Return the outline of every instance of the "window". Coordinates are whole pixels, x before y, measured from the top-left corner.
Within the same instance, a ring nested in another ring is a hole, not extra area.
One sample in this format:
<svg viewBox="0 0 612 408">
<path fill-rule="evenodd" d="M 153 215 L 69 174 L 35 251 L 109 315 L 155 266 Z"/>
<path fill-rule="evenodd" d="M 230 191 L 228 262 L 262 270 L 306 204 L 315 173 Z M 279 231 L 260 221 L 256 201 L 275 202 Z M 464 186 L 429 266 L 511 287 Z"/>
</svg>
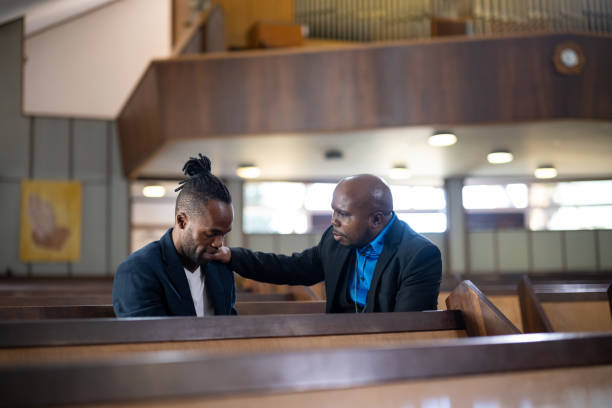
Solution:
<svg viewBox="0 0 612 408">
<path fill-rule="evenodd" d="M 243 229 L 245 233 L 273 233 L 288 234 L 319 233 L 324 231 L 330 224 L 332 212 L 331 203 L 335 183 L 268 182 L 246 182 L 244 186 L 244 200 Z M 399 218 L 407 222 L 418 232 L 444 232 L 446 228 L 446 203 L 443 189 L 439 187 L 423 186 L 399 186 L 391 186 L 395 210 Z"/>
<path fill-rule="evenodd" d="M 593 229 L 612 229 L 612 179 L 602 181 L 582 181 L 553 183 L 466 185 L 463 190 L 463 204 L 468 216 L 468 228 L 472 230 L 504 228 L 528 228 L 532 230 L 570 230 Z"/>
<path fill-rule="evenodd" d="M 176 196 L 179 194 L 173 191 L 178 185 L 178 181 L 136 181 L 131 184 L 130 190 L 131 206 L 131 251 L 134 251 L 153 241 L 159 240 L 166 231 L 174 225 L 174 216 Z M 146 197 L 143 191 L 144 187 L 149 185 L 154 185 L 163 187 L 163 195 L 160 197 Z"/>
</svg>

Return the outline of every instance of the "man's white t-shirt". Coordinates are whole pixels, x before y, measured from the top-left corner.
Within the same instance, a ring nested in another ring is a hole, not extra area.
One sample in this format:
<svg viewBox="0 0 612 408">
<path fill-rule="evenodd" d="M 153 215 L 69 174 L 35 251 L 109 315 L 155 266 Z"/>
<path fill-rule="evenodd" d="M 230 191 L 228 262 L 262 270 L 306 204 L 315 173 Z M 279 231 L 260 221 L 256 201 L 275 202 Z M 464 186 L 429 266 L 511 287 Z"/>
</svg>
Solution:
<svg viewBox="0 0 612 408">
<path fill-rule="evenodd" d="M 184 268 L 185 273 L 187 278 L 195 309 L 197 317 L 201 317 L 207 315 L 211 316 L 215 314 L 213 306 L 206 295 L 205 286 L 205 276 L 201 271 L 201 267 L 198 267 L 194 272 L 190 272 L 188 269 Z"/>
</svg>

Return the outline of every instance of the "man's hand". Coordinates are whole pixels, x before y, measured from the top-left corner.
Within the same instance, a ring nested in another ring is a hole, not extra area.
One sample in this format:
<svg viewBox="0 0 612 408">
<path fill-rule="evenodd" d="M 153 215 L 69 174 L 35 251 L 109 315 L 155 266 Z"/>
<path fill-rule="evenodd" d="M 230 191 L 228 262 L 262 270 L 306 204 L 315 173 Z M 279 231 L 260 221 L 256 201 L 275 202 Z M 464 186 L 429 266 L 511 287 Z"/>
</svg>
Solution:
<svg viewBox="0 0 612 408">
<path fill-rule="evenodd" d="M 229 263 L 231 259 L 231 249 L 225 246 L 221 246 L 215 253 L 210 253 L 206 252 L 202 257 L 207 261 L 214 261 L 222 263 Z"/>
</svg>

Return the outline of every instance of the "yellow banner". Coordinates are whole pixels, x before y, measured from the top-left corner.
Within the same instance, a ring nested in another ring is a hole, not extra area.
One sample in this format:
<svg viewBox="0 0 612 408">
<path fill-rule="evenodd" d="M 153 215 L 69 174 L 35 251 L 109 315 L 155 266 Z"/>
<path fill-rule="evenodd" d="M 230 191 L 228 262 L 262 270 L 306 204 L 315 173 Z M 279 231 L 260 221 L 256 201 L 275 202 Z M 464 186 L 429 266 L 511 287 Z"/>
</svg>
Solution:
<svg viewBox="0 0 612 408">
<path fill-rule="evenodd" d="M 30 180 L 23 180 L 22 185 L 21 206 L 20 247 L 20 259 L 25 262 L 46 262 L 50 261 L 67 262 L 77 261 L 80 257 L 81 229 L 81 184 L 77 182 Z"/>
</svg>

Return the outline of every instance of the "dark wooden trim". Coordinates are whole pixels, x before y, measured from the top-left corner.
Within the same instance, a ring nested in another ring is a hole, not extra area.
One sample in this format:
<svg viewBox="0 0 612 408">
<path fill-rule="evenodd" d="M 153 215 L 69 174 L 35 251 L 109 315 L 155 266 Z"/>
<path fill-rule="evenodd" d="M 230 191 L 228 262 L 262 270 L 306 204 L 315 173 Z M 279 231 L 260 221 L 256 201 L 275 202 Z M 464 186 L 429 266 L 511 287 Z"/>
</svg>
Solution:
<svg viewBox="0 0 612 408">
<path fill-rule="evenodd" d="M 606 51 L 612 47 L 612 36 L 573 34 L 533 34 L 519 36 L 450 38 L 357 45 L 337 48 L 308 48 L 204 54 L 153 61 L 144 76 L 155 78 L 141 81 L 122 110 L 118 119 L 124 170 L 130 177 L 137 177 L 142 166 L 165 142 L 202 138 L 253 134 L 348 131 L 401 126 L 444 125 L 463 125 L 569 119 L 612 120 L 612 79 L 607 73 L 612 71 L 612 59 Z M 559 76 L 550 60 L 556 44 L 569 39 L 580 45 L 589 61 L 581 75 Z M 151 98 L 154 90 L 161 96 L 155 107 Z"/>
<path fill-rule="evenodd" d="M 0 406 L 32 406 L 74 404 L 80 405 L 97 402 L 120 402 L 151 399 L 203 396 L 235 395 L 269 392 L 293 392 L 371 386 L 383 383 L 432 378 L 454 377 L 533 370 L 603 365 L 612 363 L 612 335 L 608 334 L 533 334 L 492 338 L 455 339 L 430 345 L 419 345 L 396 348 L 345 349 L 233 355 L 214 355 L 190 352 L 166 352 L 144 353 L 100 360 L 63 363 L 29 364 L 0 367 Z"/>
<path fill-rule="evenodd" d="M 550 322 L 545 312 L 540 303 L 528 277 L 524 275 L 517 288 L 519 299 L 523 329 L 525 333 L 553 332 L 554 331 Z"/>
<path fill-rule="evenodd" d="M 112 319 L 75 319 L 24 321 L 0 321 L 0 347 L 15 347 L 108 344 L 225 339 L 356 334 L 414 331 L 459 330 L 464 329 L 460 311 L 432 311 L 421 312 L 355 314 L 228 316 L 205 317 L 201 318 L 190 317 L 142 318 Z"/>
<path fill-rule="evenodd" d="M 67 319 L 92 318 L 115 317 L 112 304 L 104 305 L 84 305 L 62 306 L 0 306 L 0 320 L 47 319 Z M 255 315 L 320 314 L 325 313 L 325 301 L 274 301 L 270 302 L 262 301 L 252 301 L 250 302 L 236 302 L 236 308 L 239 315 Z"/>
<path fill-rule="evenodd" d="M 281 301 L 295 301 L 295 295 L 292 293 L 263 293 L 241 292 L 237 292 L 237 302 L 259 302 L 266 301 L 264 302 Z"/>
<path fill-rule="evenodd" d="M 77 305 L 75 306 L 18 306 L 0 307 L 0 320 L 48 319 L 85 318 L 110 318 L 115 317 L 112 305 Z"/>
<path fill-rule="evenodd" d="M 446 299 L 446 305 L 449 310 L 461 310 L 464 319 L 467 333 L 470 336 L 483 336 L 509 334 L 517 334 L 521 332 L 472 282 L 464 279 Z"/>
<path fill-rule="evenodd" d="M 608 299 L 610 308 L 611 316 L 612 318 L 612 283 L 611 283 L 607 291 Z"/>
<path fill-rule="evenodd" d="M 259 315 L 282 314 L 308 314 L 325 313 L 326 301 L 291 301 L 269 302 L 253 301 L 255 302 L 236 302 L 236 309 L 239 315 Z"/>
</svg>

